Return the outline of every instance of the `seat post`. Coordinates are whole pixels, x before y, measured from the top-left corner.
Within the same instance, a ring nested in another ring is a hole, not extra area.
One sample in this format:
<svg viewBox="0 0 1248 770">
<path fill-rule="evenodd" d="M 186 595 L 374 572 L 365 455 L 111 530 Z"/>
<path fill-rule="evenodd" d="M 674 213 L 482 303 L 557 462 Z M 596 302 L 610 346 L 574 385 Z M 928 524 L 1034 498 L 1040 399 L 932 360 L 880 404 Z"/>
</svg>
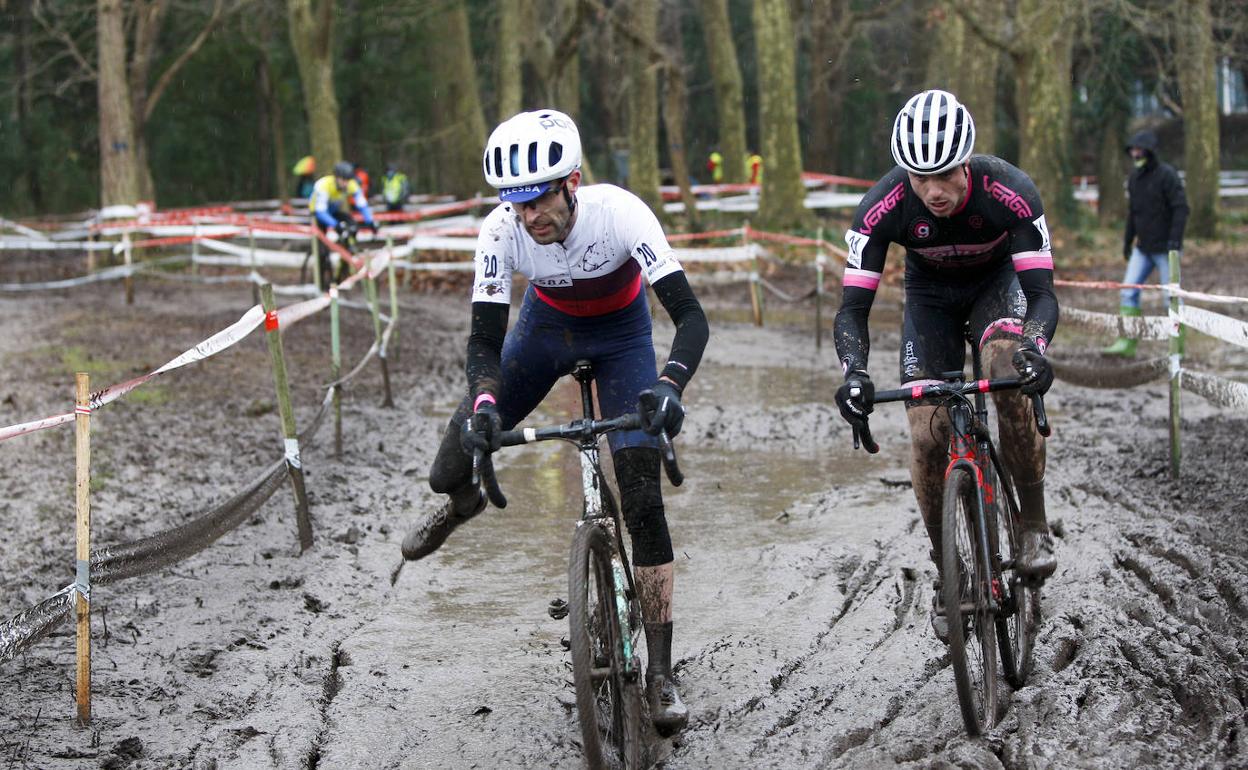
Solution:
<svg viewBox="0 0 1248 770">
<path fill-rule="evenodd" d="M 575 362 L 572 373 L 575 379 L 580 383 L 583 411 L 585 419 L 593 419 L 594 415 L 592 395 L 592 389 L 593 373 L 590 361 L 582 359 Z"/>
</svg>

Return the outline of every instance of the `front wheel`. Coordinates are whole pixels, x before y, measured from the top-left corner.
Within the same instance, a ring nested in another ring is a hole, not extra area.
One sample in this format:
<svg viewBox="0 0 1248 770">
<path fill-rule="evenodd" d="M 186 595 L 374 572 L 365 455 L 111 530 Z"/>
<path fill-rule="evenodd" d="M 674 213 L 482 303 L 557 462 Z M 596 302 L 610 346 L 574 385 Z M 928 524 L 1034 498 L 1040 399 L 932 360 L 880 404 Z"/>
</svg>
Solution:
<svg viewBox="0 0 1248 770">
<path fill-rule="evenodd" d="M 586 762 L 591 769 L 631 770 L 641 767 L 641 687 L 637 673 L 626 673 L 624 651 L 616 607 L 617 593 L 613 572 L 610 536 L 603 527 L 584 523 L 577 527 L 573 541 L 569 571 L 569 637 L 578 716 Z"/>
<path fill-rule="evenodd" d="M 989 569 L 983 558 L 978 537 L 978 489 L 968 469 L 959 466 L 950 471 L 945 482 L 942 529 L 942 587 L 948 630 L 950 655 L 960 707 L 968 733 L 973 736 L 980 735 L 995 724 L 997 716 L 997 657 L 994 615 L 990 608 Z"/>
<path fill-rule="evenodd" d="M 1006 611 L 997 615 L 996 624 L 1004 678 L 1015 688 L 1023 688 L 1030 671 L 1034 637 L 1038 620 L 1039 591 L 1018 575 L 1014 566 L 1022 547 L 1022 529 L 1018 514 L 1019 506 L 1011 491 L 1002 480 L 1002 470 L 995 461 L 985 475 L 985 485 L 994 489 L 993 501 L 988 511 L 990 527 L 994 527 L 996 533 L 995 544 L 1002 568 L 995 571 L 996 579 L 1005 584 L 993 584 Z"/>
</svg>

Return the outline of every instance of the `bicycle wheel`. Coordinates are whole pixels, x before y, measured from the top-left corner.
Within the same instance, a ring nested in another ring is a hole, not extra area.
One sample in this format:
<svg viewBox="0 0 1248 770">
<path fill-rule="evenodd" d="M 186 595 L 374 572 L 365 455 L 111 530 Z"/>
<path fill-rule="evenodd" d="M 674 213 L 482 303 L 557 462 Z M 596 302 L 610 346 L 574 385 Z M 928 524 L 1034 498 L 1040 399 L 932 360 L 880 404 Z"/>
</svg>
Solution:
<svg viewBox="0 0 1248 770">
<path fill-rule="evenodd" d="M 993 501 L 986 513 L 992 530 L 996 533 L 995 549 L 1000 558 L 996 566 L 994 588 L 1003 611 L 996 616 L 996 627 L 1004 677 L 1015 689 L 1024 686 L 1030 671 L 1035 629 L 1036 591 L 1016 574 L 1013 565 L 1021 549 L 1022 528 L 1017 513 L 1019 509 L 1018 502 L 1002 482 L 1003 472 L 995 460 L 985 472 L 985 484 L 994 490 Z"/>
<path fill-rule="evenodd" d="M 585 758 L 590 769 L 632 770 L 641 766 L 641 692 L 637 674 L 626 675 L 612 570 L 610 537 L 603 527 L 583 523 L 575 532 L 569 569 L 569 602 L 570 645 L 578 715 Z"/>
<path fill-rule="evenodd" d="M 989 572 L 982 558 L 977 536 L 978 491 L 974 480 L 966 467 L 953 468 L 946 478 L 942 528 L 942 569 L 943 595 L 949 633 L 949 649 L 960 707 L 968 733 L 974 737 L 992 727 L 997 718 L 997 654 L 993 613 L 989 609 Z"/>
</svg>

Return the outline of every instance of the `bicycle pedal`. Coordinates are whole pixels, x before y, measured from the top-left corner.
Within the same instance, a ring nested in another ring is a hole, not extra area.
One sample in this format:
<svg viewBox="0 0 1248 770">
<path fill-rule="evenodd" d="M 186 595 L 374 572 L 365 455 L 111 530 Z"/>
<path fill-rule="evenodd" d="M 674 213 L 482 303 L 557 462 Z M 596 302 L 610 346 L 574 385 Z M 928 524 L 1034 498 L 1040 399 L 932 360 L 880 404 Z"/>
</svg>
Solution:
<svg viewBox="0 0 1248 770">
<path fill-rule="evenodd" d="M 569 612 L 568 606 L 565 600 L 561 598 L 554 598 L 549 604 L 547 610 L 550 617 L 556 620 L 560 620 L 566 618 Z"/>
</svg>

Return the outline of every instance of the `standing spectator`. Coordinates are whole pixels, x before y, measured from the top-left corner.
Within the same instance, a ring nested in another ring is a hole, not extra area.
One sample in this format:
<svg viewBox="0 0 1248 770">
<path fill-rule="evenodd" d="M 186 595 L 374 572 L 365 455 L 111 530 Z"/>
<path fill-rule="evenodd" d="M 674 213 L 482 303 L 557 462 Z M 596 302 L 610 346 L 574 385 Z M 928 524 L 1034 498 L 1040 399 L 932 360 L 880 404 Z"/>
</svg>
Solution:
<svg viewBox="0 0 1248 770">
<path fill-rule="evenodd" d="M 308 155 L 300 159 L 295 165 L 292 170 L 296 178 L 294 193 L 294 198 L 306 199 L 311 197 L 315 180 L 316 165 L 314 156 Z"/>
<path fill-rule="evenodd" d="M 398 170 L 394 163 L 387 163 L 385 167 L 382 192 L 387 211 L 393 212 L 402 211 L 405 202 L 410 194 L 410 184 L 407 176 Z"/>
<path fill-rule="evenodd" d="M 1127 262 L 1123 283 L 1142 285 L 1156 268 L 1161 284 L 1169 283 L 1169 251 L 1181 251 L 1183 234 L 1189 211 L 1183 184 L 1174 167 L 1159 160 L 1157 153 L 1157 136 L 1152 130 L 1143 130 L 1132 136 L 1125 149 L 1135 163 L 1127 181 L 1129 199 L 1122 255 Z M 1140 289 L 1123 288 L 1120 294 L 1120 312 L 1124 318 L 1141 316 Z M 1124 335 L 1102 352 L 1129 358 L 1136 354 L 1137 339 Z"/>
<path fill-rule="evenodd" d="M 367 200 L 370 190 L 370 176 L 366 169 L 361 164 L 357 163 L 353 165 L 354 177 L 359 183 L 363 195 Z"/>
<path fill-rule="evenodd" d="M 745 172 L 748 183 L 754 185 L 760 185 L 762 181 L 763 160 L 760 155 L 752 151 L 749 151 L 745 160 Z"/>
<path fill-rule="evenodd" d="M 723 182 L 723 155 L 717 150 L 710 153 L 706 166 L 712 183 L 719 184 Z"/>
</svg>

